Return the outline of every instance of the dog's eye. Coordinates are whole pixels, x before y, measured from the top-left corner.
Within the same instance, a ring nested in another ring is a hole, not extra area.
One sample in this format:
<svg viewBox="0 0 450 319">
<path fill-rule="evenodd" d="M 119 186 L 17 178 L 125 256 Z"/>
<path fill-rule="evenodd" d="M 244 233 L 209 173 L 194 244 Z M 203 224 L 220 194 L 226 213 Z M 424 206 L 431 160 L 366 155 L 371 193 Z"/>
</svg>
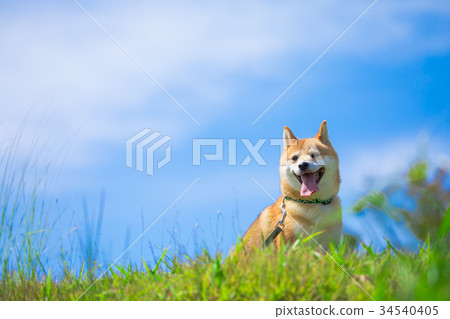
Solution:
<svg viewBox="0 0 450 319">
<path fill-rule="evenodd" d="M 290 159 L 294 162 L 298 160 L 298 156 L 296 155 L 294 156 Z"/>
<path fill-rule="evenodd" d="M 310 154 L 311 158 L 315 158 L 315 154 Z"/>
</svg>

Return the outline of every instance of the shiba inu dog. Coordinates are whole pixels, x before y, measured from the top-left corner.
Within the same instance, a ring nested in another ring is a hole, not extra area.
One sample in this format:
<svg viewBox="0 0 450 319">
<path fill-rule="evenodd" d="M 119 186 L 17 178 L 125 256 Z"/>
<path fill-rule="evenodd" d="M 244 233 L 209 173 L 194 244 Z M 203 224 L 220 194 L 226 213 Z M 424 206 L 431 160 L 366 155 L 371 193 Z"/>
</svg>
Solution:
<svg viewBox="0 0 450 319">
<path fill-rule="evenodd" d="M 264 240 L 271 236 L 279 221 L 282 231 L 273 241 L 276 246 L 280 247 L 281 237 L 287 243 L 292 243 L 297 240 L 299 234 L 303 238 L 321 231 L 321 234 L 313 238 L 327 250 L 330 240 L 338 243 L 341 234 L 342 222 L 341 203 L 337 195 L 340 187 L 340 181 L 338 157 L 330 141 L 326 121 L 323 121 L 318 132 L 314 138 L 297 139 L 288 127 L 284 127 L 283 139 L 284 143 L 284 149 L 280 161 L 281 190 L 282 194 L 275 203 L 263 210 L 245 234 L 243 239 L 245 248 L 264 246 Z M 284 220 L 282 219 L 284 209 L 286 212 Z"/>
</svg>

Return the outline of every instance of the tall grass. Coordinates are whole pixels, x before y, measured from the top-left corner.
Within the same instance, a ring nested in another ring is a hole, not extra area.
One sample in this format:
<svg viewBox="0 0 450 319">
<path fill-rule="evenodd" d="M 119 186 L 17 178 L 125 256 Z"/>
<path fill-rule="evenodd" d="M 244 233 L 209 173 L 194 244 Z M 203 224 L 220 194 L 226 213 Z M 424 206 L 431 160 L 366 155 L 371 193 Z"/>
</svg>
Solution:
<svg viewBox="0 0 450 319">
<path fill-rule="evenodd" d="M 59 161 L 64 160 L 63 151 L 70 141 L 60 147 L 52 143 L 51 136 L 43 136 L 42 131 L 38 127 L 31 137 L 25 137 L 25 132 L 27 125 L 27 119 L 32 112 L 33 106 L 22 121 L 12 140 L 0 141 L 0 273 L 2 280 L 11 279 L 18 281 L 37 280 L 51 275 L 50 264 L 54 274 L 58 273 L 76 275 L 83 279 L 87 276 L 93 278 L 99 267 L 100 253 L 100 245 L 105 199 L 105 193 L 101 192 L 98 210 L 92 210 L 84 199 L 83 204 L 84 219 L 78 224 L 74 223 L 75 212 L 69 219 L 67 207 L 62 209 L 58 200 L 48 195 L 47 190 L 48 183 L 55 182 L 51 179 L 58 174 Z M 63 272 L 57 271 L 58 262 Z M 45 126 L 46 120 L 42 119 L 42 125 Z M 79 229 L 84 228 L 84 233 Z"/>
<path fill-rule="evenodd" d="M 21 136 L 21 130 L 15 137 L 0 158 L 0 173 L 1 177 L 0 188 L 0 241 L 1 273 L 3 277 L 13 274 L 19 278 L 25 278 L 30 279 L 46 273 L 43 256 L 43 252 L 47 245 L 49 235 L 56 220 L 49 219 L 49 208 L 46 197 L 46 181 L 47 167 L 40 167 L 38 161 L 33 159 L 33 148 L 31 147 L 29 155 L 25 157 L 19 156 L 18 152 Z"/>
</svg>

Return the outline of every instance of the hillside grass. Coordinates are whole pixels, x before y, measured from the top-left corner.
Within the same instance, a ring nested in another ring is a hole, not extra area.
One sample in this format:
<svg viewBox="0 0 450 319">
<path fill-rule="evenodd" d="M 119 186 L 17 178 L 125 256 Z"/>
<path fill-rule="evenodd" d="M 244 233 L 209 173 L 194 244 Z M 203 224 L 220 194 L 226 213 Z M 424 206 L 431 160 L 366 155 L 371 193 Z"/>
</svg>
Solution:
<svg viewBox="0 0 450 319">
<path fill-rule="evenodd" d="M 99 250 L 105 197 L 102 193 L 96 221 L 90 220 L 91 211 L 83 200 L 85 237 L 79 232 L 78 225 L 71 225 L 68 231 L 59 236 L 56 226 L 62 215 L 53 216 L 51 212 L 59 212 L 58 200 L 54 205 L 46 195 L 47 167 L 41 172 L 39 164 L 31 155 L 22 162 L 16 160 L 17 144 L 14 140 L 11 148 L 0 157 L 0 300 L 370 300 L 422 300 L 450 300 L 450 206 L 450 192 L 446 183 L 447 172 L 438 172 L 435 179 L 428 178 L 427 167 L 422 162 L 413 166 L 407 176 L 408 185 L 400 190 L 417 203 L 412 211 L 394 205 L 392 198 L 398 188 L 392 187 L 384 191 L 368 194 L 355 205 L 355 212 L 373 210 L 397 220 L 402 220 L 423 244 L 418 253 L 398 251 L 387 241 L 387 249 L 376 253 L 370 248 L 363 245 L 358 251 L 349 239 L 344 240 L 336 247 L 332 246 L 329 257 L 319 253 L 307 238 L 298 241 L 295 245 L 275 251 L 273 247 L 242 253 L 242 243 L 237 243 L 236 254 L 225 257 L 221 255 L 210 256 L 206 250 L 201 256 L 170 256 L 165 251 L 157 264 L 143 261 L 137 265 L 102 265 Z M 60 250 L 59 266 L 51 251 Z M 58 270 L 61 266 L 64 270 L 62 276 L 53 276 Z M 98 276 L 107 269 L 104 277 Z M 50 238 L 57 244 L 51 245 Z"/>
<path fill-rule="evenodd" d="M 271 248 L 249 252 L 223 258 L 219 255 L 211 258 L 206 252 L 190 262 L 180 263 L 174 258 L 162 257 L 154 269 L 147 267 L 144 260 L 141 270 L 136 267 L 113 266 L 108 272 L 89 289 L 95 278 L 87 274 L 75 275 L 68 272 L 61 278 L 54 278 L 49 274 L 41 278 L 20 278 L 17 272 L 4 275 L 0 284 L 0 300 L 76 300 L 82 295 L 81 300 L 371 300 L 371 296 L 376 300 L 450 300 L 450 257 L 444 244 L 425 244 L 418 253 L 396 251 L 389 243 L 383 252 L 375 254 L 370 247 L 364 247 L 362 253 L 358 253 L 354 248 L 349 248 L 348 241 L 341 243 L 340 248 L 331 249 L 330 254 L 339 265 L 334 262 L 330 256 L 321 255 L 309 243 L 305 244 L 300 241 L 291 247 L 284 247 L 278 252 Z M 340 267 L 341 265 L 361 286 L 360 288 Z M 242 250 L 242 245 L 238 244 L 237 251 Z"/>
</svg>

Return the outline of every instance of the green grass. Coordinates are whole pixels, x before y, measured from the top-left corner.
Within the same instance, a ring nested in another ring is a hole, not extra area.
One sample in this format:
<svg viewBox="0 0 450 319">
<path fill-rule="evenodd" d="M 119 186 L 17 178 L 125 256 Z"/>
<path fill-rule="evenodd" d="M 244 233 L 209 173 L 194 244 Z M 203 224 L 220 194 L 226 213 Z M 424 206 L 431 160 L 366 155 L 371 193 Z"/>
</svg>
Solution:
<svg viewBox="0 0 450 319">
<path fill-rule="evenodd" d="M 236 250 L 241 252 L 231 257 L 211 256 L 206 252 L 196 258 L 182 257 L 190 262 L 179 262 L 177 258 L 164 253 L 156 265 L 149 267 L 144 260 L 138 265 L 115 265 L 95 283 L 96 275 L 108 266 L 99 267 L 99 246 L 103 213 L 104 197 L 102 193 L 96 224 L 92 223 L 86 202 L 84 208 L 85 238 L 78 233 L 78 227 L 72 225 L 68 234 L 70 249 L 63 245 L 63 237 L 54 232 L 60 215 L 51 217 L 50 212 L 55 209 L 45 194 L 46 187 L 47 167 L 42 171 L 31 155 L 22 162 L 14 160 L 17 147 L 13 147 L 0 158 L 0 300 L 106 300 L 371 300 L 372 296 L 376 300 L 450 300 L 450 208 L 449 204 L 450 194 L 444 183 L 447 172 L 437 174 L 435 179 L 428 178 L 427 166 L 420 162 L 412 167 L 407 176 L 408 185 L 401 189 L 418 204 L 412 211 L 394 205 L 391 199 L 398 187 L 391 187 L 386 190 L 371 193 L 361 199 L 353 208 L 357 212 L 368 209 L 404 222 L 416 237 L 425 243 L 418 253 L 398 251 L 388 242 L 386 250 L 377 254 L 368 246 L 357 252 L 348 239 L 340 243 L 339 248 L 331 247 L 330 256 L 320 255 L 310 241 L 304 240 L 275 252 L 274 247 L 242 253 L 242 244 L 238 244 Z M 62 277 L 55 277 L 59 266 L 51 269 L 48 262 L 52 248 L 60 248 L 60 266 L 64 269 Z M 79 244 L 74 243 L 70 235 L 78 235 Z M 50 238 L 56 242 L 56 247 L 50 246 Z M 83 263 L 80 269 L 78 260 Z"/>
<path fill-rule="evenodd" d="M 138 270 L 134 267 L 114 267 L 85 293 L 80 300 L 371 300 L 370 295 L 376 300 L 450 300 L 450 258 L 446 246 L 437 244 L 429 245 L 415 254 L 395 251 L 389 243 L 385 251 L 376 255 L 369 246 L 364 248 L 364 254 L 359 254 L 353 249 L 345 248 L 345 243 L 330 252 L 334 259 L 366 290 L 367 294 L 328 256 L 319 255 L 310 245 L 300 243 L 292 247 L 277 252 L 272 248 L 254 251 L 245 256 L 238 254 L 234 257 L 211 257 L 206 253 L 188 263 L 181 264 L 167 257 L 162 257 L 158 266 L 152 269 L 143 264 L 143 270 Z M 23 279 L 16 273 L 3 277 L 0 286 L 0 300 L 77 300 L 94 280 L 85 275 L 72 275 L 68 273 L 62 278 L 52 278 L 49 271 L 47 277 Z M 165 264 L 169 270 L 163 271 L 159 268 L 161 264 Z"/>
</svg>

